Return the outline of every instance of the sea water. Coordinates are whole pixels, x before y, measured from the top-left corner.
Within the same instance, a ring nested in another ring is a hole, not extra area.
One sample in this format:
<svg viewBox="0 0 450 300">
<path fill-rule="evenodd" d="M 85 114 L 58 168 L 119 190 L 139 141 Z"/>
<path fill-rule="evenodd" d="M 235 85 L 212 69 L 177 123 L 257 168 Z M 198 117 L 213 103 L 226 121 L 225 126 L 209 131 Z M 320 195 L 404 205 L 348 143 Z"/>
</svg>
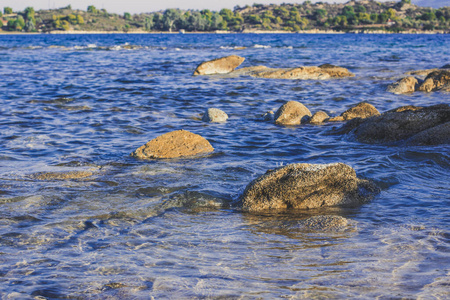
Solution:
<svg viewBox="0 0 450 300">
<path fill-rule="evenodd" d="M 74 298 L 79 299 L 171 299 L 376 298 L 397 298 L 444 299 L 450 297 L 450 147 L 446 145 L 426 147 L 407 147 L 399 145 L 369 145 L 356 142 L 349 137 L 326 134 L 340 124 L 308 125 L 285 127 L 262 121 L 261 115 L 292 100 L 301 102 L 313 112 L 321 110 L 335 116 L 362 101 L 370 102 L 381 112 L 405 105 L 426 106 L 449 102 L 450 94 L 440 92 L 397 95 L 386 92 L 386 87 L 408 71 L 440 67 L 450 62 L 450 35 L 428 35 L 184 34 L 113 34 L 107 35 L 1 35 L 0 40 L 0 293 L 3 299 L 27 298 L 44 299 Z M 293 163 L 330 163 L 343 162 L 353 167 L 359 176 L 371 179 L 383 190 L 372 201 L 357 208 L 252 214 L 242 212 L 235 204 L 248 183 L 270 169 Z M 234 54 L 245 57 L 242 67 L 262 65 L 275 68 L 332 64 L 348 68 L 356 77 L 318 81 L 261 79 L 249 77 L 191 76 L 197 65 L 203 61 Z M 188 130 L 207 138 L 215 149 L 213 154 L 197 158 L 162 160 L 139 160 L 129 156 L 132 151 L 161 134 L 178 129 Z M 344 216 L 350 224 L 340 230 L 310 230 L 301 226 L 301 220 L 314 215 Z M 200 117 L 208 107 L 221 109 L 231 117 L 224 123 L 204 123 Z M 72 174 L 67 177 L 44 174 Z"/>
</svg>

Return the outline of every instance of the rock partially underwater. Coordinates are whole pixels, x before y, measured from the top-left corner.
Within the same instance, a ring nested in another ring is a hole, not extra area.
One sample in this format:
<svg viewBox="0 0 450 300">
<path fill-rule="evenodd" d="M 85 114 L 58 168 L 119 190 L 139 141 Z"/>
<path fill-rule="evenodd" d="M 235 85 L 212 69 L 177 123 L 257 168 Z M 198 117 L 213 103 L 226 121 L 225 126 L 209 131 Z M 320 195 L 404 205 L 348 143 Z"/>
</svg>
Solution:
<svg viewBox="0 0 450 300">
<path fill-rule="evenodd" d="M 281 106 L 277 111 L 274 116 L 274 123 L 282 125 L 299 125 L 303 123 L 307 123 L 310 119 L 311 113 L 308 108 L 301 103 L 296 101 L 289 101 Z"/>
<path fill-rule="evenodd" d="M 333 206 L 357 206 L 370 200 L 380 190 L 370 181 L 357 178 L 355 171 L 349 166 L 342 163 L 327 164 L 323 165 L 319 164 L 310 164 L 300 163 L 290 165 L 273 170 L 270 170 L 265 174 L 250 183 L 246 188 L 240 200 L 243 209 L 252 212 L 319 208 Z"/>
<path fill-rule="evenodd" d="M 167 133 L 166 133 L 152 140 L 135 150 L 131 155 L 131 156 L 142 159 L 165 159 L 183 157 L 192 156 L 209 153 L 214 151 L 214 149 L 206 139 L 199 135 L 183 130 L 179 130 Z"/>
<path fill-rule="evenodd" d="M 226 122 L 228 118 L 228 115 L 223 111 L 219 109 L 213 108 L 208 108 L 203 115 L 202 120 L 202 121 L 206 122 L 217 123 Z"/>
<path fill-rule="evenodd" d="M 419 79 L 412 76 L 407 76 L 388 86 L 387 91 L 396 94 L 404 94 L 416 92 L 416 91 L 429 92 L 441 91 L 450 92 L 450 69 L 446 68 L 447 64 L 441 69 L 420 70 L 420 71 L 411 72 L 407 73 L 411 75 L 422 76 L 426 76 L 424 80 Z"/>
<path fill-rule="evenodd" d="M 450 118 L 450 108 L 448 104 L 441 104 L 428 107 L 421 107 L 409 106 L 401 107 L 367 119 L 352 119 L 334 132 L 338 134 L 351 134 L 359 142 L 379 144 L 386 144 L 400 142 L 405 142 L 409 145 L 425 145 L 450 144 L 449 126 Z"/>
<path fill-rule="evenodd" d="M 193 75 L 207 75 L 222 74 L 226 74 L 231 72 L 244 62 L 245 58 L 234 55 L 229 56 L 216 59 L 210 61 L 202 62 L 195 70 Z"/>
</svg>

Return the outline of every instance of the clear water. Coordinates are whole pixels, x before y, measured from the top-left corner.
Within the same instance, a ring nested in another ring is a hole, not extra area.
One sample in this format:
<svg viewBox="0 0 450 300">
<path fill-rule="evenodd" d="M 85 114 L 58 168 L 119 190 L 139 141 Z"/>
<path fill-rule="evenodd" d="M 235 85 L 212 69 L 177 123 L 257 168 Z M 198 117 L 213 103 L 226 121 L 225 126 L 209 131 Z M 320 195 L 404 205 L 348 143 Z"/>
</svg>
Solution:
<svg viewBox="0 0 450 300">
<path fill-rule="evenodd" d="M 260 121 L 260 115 L 290 100 L 300 101 L 313 111 L 323 110 L 336 115 L 360 101 L 367 101 L 384 111 L 404 105 L 430 105 L 449 102 L 450 95 L 443 93 L 396 95 L 385 92 L 386 86 L 407 71 L 441 66 L 450 62 L 450 35 L 224 35 L 202 34 L 194 35 L 4 35 L 0 38 L 0 293 L 3 298 L 77 298 L 81 299 L 168 298 L 174 299 L 217 298 L 269 299 L 278 298 L 399 298 L 444 299 L 450 297 L 450 146 L 402 147 L 360 144 L 342 136 L 332 136 L 325 134 L 333 125 L 284 127 Z M 271 168 L 297 162 L 318 163 L 344 162 L 352 166 L 359 176 L 372 178 L 383 190 L 372 202 L 355 209 L 333 209 L 282 214 L 246 214 L 233 205 L 249 182 Z M 245 56 L 244 66 L 288 67 L 329 63 L 346 67 L 356 74 L 354 78 L 324 81 L 273 80 L 249 78 L 192 77 L 192 72 L 200 62 L 232 54 Z M 196 159 L 141 161 L 128 156 L 136 148 L 159 135 L 176 129 L 184 129 L 205 136 L 216 149 L 213 155 Z M 310 231 L 299 225 L 303 218 L 320 214 L 344 216 L 351 225 L 340 231 Z M 198 119 L 209 106 L 221 109 L 231 116 L 225 124 L 207 124 Z M 64 172 L 89 171 L 93 176 L 69 180 L 46 179 L 35 175 L 41 172 Z"/>
</svg>

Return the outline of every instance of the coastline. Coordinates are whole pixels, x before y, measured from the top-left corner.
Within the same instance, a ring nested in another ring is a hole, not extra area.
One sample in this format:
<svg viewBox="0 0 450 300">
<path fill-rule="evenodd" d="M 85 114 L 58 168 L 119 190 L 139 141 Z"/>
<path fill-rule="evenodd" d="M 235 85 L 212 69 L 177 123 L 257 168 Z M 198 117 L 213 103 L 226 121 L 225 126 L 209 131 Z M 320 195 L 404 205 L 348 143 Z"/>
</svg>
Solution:
<svg viewBox="0 0 450 300">
<path fill-rule="evenodd" d="M 263 31 L 261 30 L 236 32 L 232 31 L 215 31 L 181 32 L 157 31 L 147 32 L 149 31 L 84 31 L 76 30 L 60 31 L 38 32 L 28 32 L 0 31 L 0 35 L 44 35 L 48 34 L 55 35 L 64 35 L 71 34 L 75 35 L 94 34 L 450 34 L 450 31 L 439 30 L 429 31 L 421 31 L 415 30 L 396 32 L 392 32 L 381 30 L 353 30 L 345 32 L 343 31 L 326 30 L 312 29 L 313 30 L 291 31 Z"/>
</svg>

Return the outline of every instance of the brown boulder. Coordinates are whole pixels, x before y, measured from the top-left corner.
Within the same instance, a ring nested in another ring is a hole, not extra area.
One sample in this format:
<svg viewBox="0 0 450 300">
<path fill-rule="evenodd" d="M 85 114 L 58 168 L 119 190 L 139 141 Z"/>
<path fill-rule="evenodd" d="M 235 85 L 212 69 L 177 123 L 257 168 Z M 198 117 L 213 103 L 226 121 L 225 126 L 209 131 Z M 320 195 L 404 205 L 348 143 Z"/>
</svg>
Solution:
<svg viewBox="0 0 450 300">
<path fill-rule="evenodd" d="M 337 78 L 350 77 L 354 77 L 355 75 L 345 68 L 329 64 L 324 64 L 319 66 L 319 68 L 321 68 L 321 70 L 329 74 L 331 78 Z"/>
<path fill-rule="evenodd" d="M 374 116 L 380 115 L 379 111 L 372 105 L 368 103 L 362 102 L 340 114 L 342 115 L 336 117 L 330 118 L 326 121 L 333 122 L 338 122 L 347 121 L 355 118 L 359 118 L 363 119 L 368 118 Z"/>
<path fill-rule="evenodd" d="M 387 89 L 387 91 L 396 94 L 401 94 L 412 93 L 418 88 L 419 84 L 418 80 L 412 76 L 408 76 L 408 77 L 403 78 L 394 83 L 390 84 Z"/>
<path fill-rule="evenodd" d="M 201 63 L 195 70 L 193 75 L 205 75 L 222 74 L 226 74 L 231 72 L 244 62 L 245 58 L 234 55 L 224 57 L 205 62 Z"/>
<path fill-rule="evenodd" d="M 446 104 L 442 104 L 423 108 L 410 106 L 386 112 L 378 116 L 366 119 L 355 119 L 351 120 L 345 124 L 339 129 L 335 131 L 338 134 L 344 134 L 349 133 L 353 134 L 358 141 L 368 143 L 392 143 L 406 140 L 420 133 L 440 125 L 450 122 L 450 106 Z M 436 131 L 445 130 L 441 133 L 445 136 L 447 126 L 434 128 Z M 438 139 L 444 142 L 449 139 L 443 138 Z"/>
<path fill-rule="evenodd" d="M 418 90 L 421 91 L 427 92 L 436 91 L 445 86 L 450 84 L 450 70 L 438 70 L 440 71 L 435 71 L 429 74 L 425 79 L 423 83 L 419 86 Z"/>
<path fill-rule="evenodd" d="M 311 116 L 311 112 L 304 105 L 299 102 L 295 101 L 289 101 L 281 106 L 277 111 L 274 116 L 274 120 L 276 124 L 285 125 L 299 125 L 305 123 L 309 120 Z"/>
<path fill-rule="evenodd" d="M 322 123 L 329 118 L 328 114 L 322 111 L 317 111 L 311 118 L 310 123 L 313 124 L 320 124 Z"/>
<path fill-rule="evenodd" d="M 208 153 L 214 151 L 214 149 L 208 141 L 199 135 L 183 130 L 177 130 L 162 135 L 152 140 L 135 150 L 131 155 L 131 156 L 142 159 L 164 159 L 191 156 Z"/>
<path fill-rule="evenodd" d="M 379 190 L 374 184 L 367 180 L 357 178 L 355 171 L 349 166 L 342 163 L 327 164 L 323 165 L 317 164 L 303 164 L 293 164 L 270 171 L 251 182 L 246 188 L 240 200 L 242 205 L 243 209 L 250 211 L 284 210 L 293 209 L 309 209 L 333 206 L 353 206 L 361 204 L 372 198 Z"/>
</svg>

